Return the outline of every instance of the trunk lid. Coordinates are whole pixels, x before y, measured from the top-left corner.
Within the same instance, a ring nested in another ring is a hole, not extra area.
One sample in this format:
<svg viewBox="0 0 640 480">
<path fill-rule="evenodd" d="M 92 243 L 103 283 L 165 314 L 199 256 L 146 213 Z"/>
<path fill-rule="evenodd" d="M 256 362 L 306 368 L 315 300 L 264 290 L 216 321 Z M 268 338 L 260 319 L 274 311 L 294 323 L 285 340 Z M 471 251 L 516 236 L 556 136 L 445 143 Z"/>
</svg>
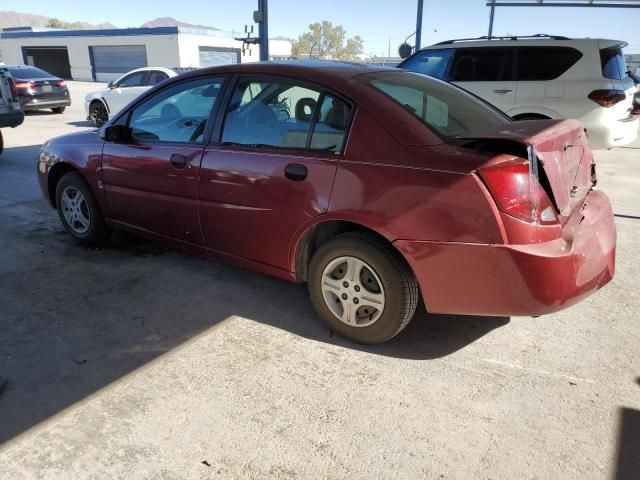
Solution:
<svg viewBox="0 0 640 480">
<path fill-rule="evenodd" d="M 576 120 L 531 120 L 510 123 L 494 129 L 475 132 L 465 138 L 470 142 L 464 145 L 479 149 L 489 149 L 496 153 L 510 153 L 529 160 L 531 174 L 537 178 L 558 211 L 561 223 L 563 223 L 577 205 L 583 205 L 583 200 L 595 184 L 595 166 L 585 130 L 582 124 Z M 513 147 L 514 143 L 524 147 L 519 150 Z M 492 145 L 487 140 L 497 142 Z"/>
</svg>

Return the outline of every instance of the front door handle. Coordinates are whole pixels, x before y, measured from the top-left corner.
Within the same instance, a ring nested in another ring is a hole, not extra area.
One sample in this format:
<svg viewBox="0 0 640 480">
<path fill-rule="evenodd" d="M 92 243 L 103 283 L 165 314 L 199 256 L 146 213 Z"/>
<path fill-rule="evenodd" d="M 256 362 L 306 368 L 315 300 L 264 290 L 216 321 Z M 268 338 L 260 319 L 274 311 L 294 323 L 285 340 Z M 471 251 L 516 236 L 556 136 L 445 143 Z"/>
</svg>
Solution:
<svg viewBox="0 0 640 480">
<path fill-rule="evenodd" d="M 295 163 L 291 163 L 286 166 L 284 170 L 285 176 L 289 179 L 293 181 L 302 181 L 306 179 L 308 174 L 307 168 L 303 165 Z"/>
<path fill-rule="evenodd" d="M 492 92 L 499 94 L 503 94 L 512 93 L 512 90 L 510 89 L 496 89 Z"/>
<path fill-rule="evenodd" d="M 172 154 L 170 158 L 170 163 L 177 169 L 184 169 L 187 165 L 187 160 L 185 156 L 181 154 Z"/>
</svg>

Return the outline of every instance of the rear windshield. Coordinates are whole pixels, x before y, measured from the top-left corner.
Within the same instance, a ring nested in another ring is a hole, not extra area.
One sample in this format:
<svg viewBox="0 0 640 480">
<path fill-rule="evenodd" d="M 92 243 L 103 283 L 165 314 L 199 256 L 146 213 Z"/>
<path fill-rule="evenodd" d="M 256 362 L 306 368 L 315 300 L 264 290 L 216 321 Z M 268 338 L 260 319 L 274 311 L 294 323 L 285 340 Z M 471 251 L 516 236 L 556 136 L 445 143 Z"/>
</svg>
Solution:
<svg viewBox="0 0 640 480">
<path fill-rule="evenodd" d="M 361 75 L 358 78 L 386 95 L 443 137 L 463 137 L 474 131 L 506 124 L 511 121 L 508 117 L 485 102 L 459 88 L 441 81 L 419 74 L 398 71 L 396 72 L 379 72 Z"/>
<path fill-rule="evenodd" d="M 600 54 L 602 70 L 602 73 L 605 78 L 616 80 L 620 80 L 624 79 L 626 75 L 625 61 L 621 48 L 614 47 L 612 48 L 601 49 Z"/>
<path fill-rule="evenodd" d="M 13 77 L 21 79 L 30 79 L 47 78 L 51 78 L 52 75 L 40 69 L 35 67 L 9 67 L 8 69 Z"/>
</svg>

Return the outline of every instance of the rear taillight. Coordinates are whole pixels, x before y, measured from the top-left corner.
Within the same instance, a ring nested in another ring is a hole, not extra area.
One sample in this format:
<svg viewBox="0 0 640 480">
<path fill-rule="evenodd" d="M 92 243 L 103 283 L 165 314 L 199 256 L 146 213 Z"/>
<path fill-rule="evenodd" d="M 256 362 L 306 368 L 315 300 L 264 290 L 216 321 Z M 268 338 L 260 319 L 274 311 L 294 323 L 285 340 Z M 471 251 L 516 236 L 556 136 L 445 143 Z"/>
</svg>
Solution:
<svg viewBox="0 0 640 480">
<path fill-rule="evenodd" d="M 587 97 L 603 107 L 607 108 L 612 106 L 626 99 L 626 95 L 624 91 L 620 90 L 609 89 L 593 90 Z"/>
<path fill-rule="evenodd" d="M 13 79 L 14 78 L 9 78 L 8 81 L 12 98 L 14 101 L 18 101 L 18 91 L 15 83 Z"/>
<path fill-rule="evenodd" d="M 516 218 L 530 223 L 547 225 L 559 223 L 555 211 L 555 210 L 549 197 L 535 176 L 531 174 L 528 162 L 512 162 L 482 169 L 479 172 L 482 178 L 489 189 L 496 203 L 499 210 Z"/>
<path fill-rule="evenodd" d="M 57 82 L 57 86 L 60 88 L 64 88 L 66 84 L 64 80 L 60 80 Z"/>
<path fill-rule="evenodd" d="M 35 84 L 36 83 L 28 81 L 26 82 L 17 82 L 15 85 L 18 90 L 28 90 L 34 88 Z"/>
</svg>

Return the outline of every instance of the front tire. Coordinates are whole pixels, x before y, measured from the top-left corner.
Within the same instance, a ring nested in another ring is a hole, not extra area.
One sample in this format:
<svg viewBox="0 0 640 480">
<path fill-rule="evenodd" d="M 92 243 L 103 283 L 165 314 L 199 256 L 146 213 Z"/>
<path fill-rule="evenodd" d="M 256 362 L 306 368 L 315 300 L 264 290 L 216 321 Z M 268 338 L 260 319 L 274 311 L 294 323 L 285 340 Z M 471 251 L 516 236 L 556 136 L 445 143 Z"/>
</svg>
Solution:
<svg viewBox="0 0 640 480">
<path fill-rule="evenodd" d="M 56 107 L 51 109 L 53 113 L 57 114 L 61 114 L 65 112 L 66 107 Z"/>
<path fill-rule="evenodd" d="M 338 236 L 318 249 L 312 259 L 309 272 L 309 289 L 311 300 L 316 310 L 330 325 L 332 330 L 357 343 L 370 344 L 382 343 L 392 338 L 404 329 L 414 315 L 419 297 L 417 283 L 411 271 L 397 251 L 372 235 L 359 232 L 349 232 Z"/>
<path fill-rule="evenodd" d="M 106 224 L 97 202 L 90 188 L 80 174 L 76 172 L 71 172 L 66 174 L 61 178 L 56 187 L 56 205 L 60 219 L 65 228 L 79 244 L 92 244 L 99 243 L 107 239 L 110 233 L 110 229 Z"/>
<path fill-rule="evenodd" d="M 100 101 L 95 101 L 90 105 L 89 112 L 89 118 L 93 126 L 98 128 L 108 121 L 108 113 L 104 104 Z"/>
</svg>

